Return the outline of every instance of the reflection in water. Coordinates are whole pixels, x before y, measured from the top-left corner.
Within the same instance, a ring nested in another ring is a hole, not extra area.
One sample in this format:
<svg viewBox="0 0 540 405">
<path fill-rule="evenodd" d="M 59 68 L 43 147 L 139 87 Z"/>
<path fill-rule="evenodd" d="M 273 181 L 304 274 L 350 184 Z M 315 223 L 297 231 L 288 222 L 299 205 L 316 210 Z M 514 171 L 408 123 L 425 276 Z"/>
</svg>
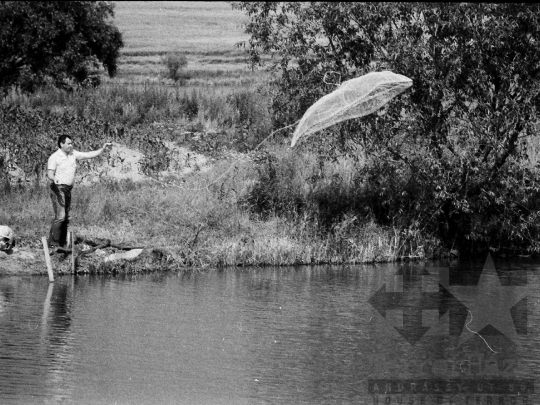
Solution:
<svg viewBox="0 0 540 405">
<path fill-rule="evenodd" d="M 505 382 L 526 383 L 539 377 L 538 316 L 538 283 L 535 263 L 496 264 L 501 281 L 496 290 L 489 288 L 500 280 L 483 275 L 485 264 L 403 264 L 399 265 L 234 269 L 186 275 L 168 273 L 118 277 L 64 277 L 49 285 L 46 279 L 0 278 L 0 402 L 19 404 L 53 402 L 96 404 L 208 404 L 221 403 L 242 404 L 423 403 L 519 403 L 539 403 L 527 385 L 514 392 L 488 391 L 495 378 L 499 390 L 510 390 Z M 477 312 L 487 310 L 477 303 L 479 291 L 487 302 L 509 303 L 508 314 L 501 303 L 496 310 L 507 317 L 500 329 L 470 322 L 469 312 L 474 311 L 480 319 L 495 319 Z M 486 384 L 479 393 L 478 380 Z M 459 391 L 466 382 L 469 391 Z M 449 384 L 442 390 L 441 380 Z M 526 302 L 521 298 L 526 287 Z"/>
<path fill-rule="evenodd" d="M 0 295 L 7 304 L 3 306 L 4 310 L 0 314 L 0 388 L 1 398 L 11 402 L 22 397 L 27 397 L 26 402 L 30 399 L 44 396 L 56 400 L 69 399 L 74 388 L 65 380 L 69 375 L 72 359 L 70 341 L 70 323 L 68 286 L 62 283 L 48 284 L 44 282 L 18 278 L 0 279 Z"/>
</svg>

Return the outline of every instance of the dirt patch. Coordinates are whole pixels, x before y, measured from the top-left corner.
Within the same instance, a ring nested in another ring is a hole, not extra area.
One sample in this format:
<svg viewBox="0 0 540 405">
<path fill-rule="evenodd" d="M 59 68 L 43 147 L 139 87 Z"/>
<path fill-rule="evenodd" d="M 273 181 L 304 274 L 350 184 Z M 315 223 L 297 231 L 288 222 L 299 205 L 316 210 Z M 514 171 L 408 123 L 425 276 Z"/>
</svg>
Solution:
<svg viewBox="0 0 540 405">
<path fill-rule="evenodd" d="M 153 171 L 147 169 L 152 165 L 151 159 L 138 150 L 118 143 L 113 143 L 113 147 L 99 159 L 97 165 L 95 160 L 89 160 L 87 165 L 84 161 L 78 164 L 76 184 L 89 185 L 105 179 L 116 180 L 130 180 L 136 182 L 145 181 L 150 179 L 179 178 L 196 171 L 208 171 L 211 160 L 204 155 L 190 150 L 173 142 L 167 141 L 163 143 L 166 148 L 163 152 L 164 160 L 167 164 L 165 170 Z M 28 175 L 15 164 L 11 164 L 7 171 L 8 179 L 11 185 L 30 183 L 36 179 L 35 175 Z M 39 181 L 45 184 L 49 182 L 44 171 Z"/>
<path fill-rule="evenodd" d="M 123 180 L 130 180 L 136 182 L 148 180 L 151 177 L 160 179 L 169 177 L 174 177 L 179 178 L 195 171 L 206 171 L 209 167 L 209 161 L 206 156 L 191 151 L 184 147 L 179 146 L 172 142 L 163 142 L 166 148 L 163 152 L 167 159 L 168 164 L 165 170 L 156 171 L 150 176 L 145 173 L 145 166 L 152 164 L 148 160 L 149 158 L 139 151 L 117 143 L 113 143 L 113 146 L 108 153 L 107 157 L 103 159 L 101 164 L 91 170 L 81 170 L 78 175 L 80 184 L 87 185 L 104 179 Z"/>
</svg>

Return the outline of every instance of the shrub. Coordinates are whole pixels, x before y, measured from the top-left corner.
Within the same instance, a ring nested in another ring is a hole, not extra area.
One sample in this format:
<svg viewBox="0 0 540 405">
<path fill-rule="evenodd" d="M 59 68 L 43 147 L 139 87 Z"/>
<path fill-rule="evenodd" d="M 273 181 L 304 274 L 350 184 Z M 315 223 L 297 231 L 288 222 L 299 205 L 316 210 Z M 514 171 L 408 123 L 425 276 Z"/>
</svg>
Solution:
<svg viewBox="0 0 540 405">
<path fill-rule="evenodd" d="M 161 58 L 162 62 L 166 66 L 167 77 L 175 81 L 175 82 L 179 81 L 182 77 L 181 73 L 182 69 L 186 67 L 188 63 L 187 58 L 185 55 L 179 52 L 174 52 L 172 53 L 168 53 Z"/>
</svg>

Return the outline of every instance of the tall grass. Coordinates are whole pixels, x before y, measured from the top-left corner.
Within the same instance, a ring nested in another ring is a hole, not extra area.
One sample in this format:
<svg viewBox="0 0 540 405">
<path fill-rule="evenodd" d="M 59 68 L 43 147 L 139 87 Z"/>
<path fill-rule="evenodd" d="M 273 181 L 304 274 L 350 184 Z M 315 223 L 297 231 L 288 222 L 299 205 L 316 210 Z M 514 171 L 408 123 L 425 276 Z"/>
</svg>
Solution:
<svg viewBox="0 0 540 405">
<path fill-rule="evenodd" d="M 242 265 L 283 265 L 329 263 L 359 263 L 394 260 L 413 251 L 404 249 L 404 236 L 390 228 L 383 228 L 372 222 L 349 216 L 337 220 L 330 232 L 326 232 L 308 214 L 288 215 L 267 214 L 264 218 L 255 214 L 244 203 L 258 181 L 257 164 L 248 159 L 218 163 L 212 170 L 191 175 L 185 178 L 182 186 L 165 187 L 156 183 L 104 182 L 87 187 L 75 186 L 73 193 L 72 226 L 78 236 L 89 239 L 106 238 L 117 243 L 163 249 L 179 264 L 200 267 Z M 22 244 L 38 248 L 40 236 L 47 234 L 53 214 L 48 189 L 39 186 L 31 190 L 21 189 L 0 197 L 0 203 L 4 208 L 0 213 L 0 222 L 13 227 Z M 424 253 L 417 248 L 414 253 L 418 256 Z"/>
<path fill-rule="evenodd" d="M 371 251 L 372 258 L 381 255 L 387 257 L 422 257 L 438 254 L 438 241 L 434 237 L 404 228 L 399 223 L 391 223 L 386 226 L 375 225 L 373 212 L 379 207 L 373 207 L 372 188 L 363 176 L 364 168 L 367 163 L 365 156 L 360 152 L 339 157 L 334 160 L 328 160 L 309 152 L 303 152 L 280 145 L 273 145 L 259 161 L 255 168 L 257 175 L 247 193 L 238 201 L 255 216 L 264 220 L 277 217 L 285 219 L 297 227 L 309 229 L 309 239 L 316 233 L 326 243 L 325 256 L 333 257 L 337 262 L 341 260 L 350 261 L 352 256 L 366 257 L 366 252 Z M 382 254 L 377 246 L 387 252 Z M 360 239 L 364 244 L 357 245 Z"/>
<path fill-rule="evenodd" d="M 92 89 L 69 91 L 53 88 L 42 88 L 32 94 L 26 94 L 15 88 L 10 89 L 0 102 L 1 106 L 17 106 L 40 111 L 46 114 L 61 114 L 70 115 L 80 118 L 89 118 L 96 119 L 117 127 L 127 128 L 158 123 L 174 123 L 183 129 L 187 128 L 204 130 L 219 131 L 223 134 L 221 141 L 225 143 L 239 139 L 239 144 L 246 150 L 256 144 L 271 132 L 271 114 L 268 91 L 260 84 L 255 91 L 241 87 L 226 88 L 204 87 L 175 87 L 155 85 L 128 85 L 113 84 Z"/>
</svg>

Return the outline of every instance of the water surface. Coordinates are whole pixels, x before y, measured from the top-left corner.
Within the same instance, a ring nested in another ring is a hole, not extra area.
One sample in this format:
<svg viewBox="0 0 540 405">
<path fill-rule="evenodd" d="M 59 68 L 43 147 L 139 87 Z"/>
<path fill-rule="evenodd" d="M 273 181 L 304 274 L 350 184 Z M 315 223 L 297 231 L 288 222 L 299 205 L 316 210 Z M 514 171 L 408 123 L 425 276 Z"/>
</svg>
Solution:
<svg viewBox="0 0 540 405">
<path fill-rule="evenodd" d="M 363 266 L 227 269 L 190 274 L 166 273 L 118 277 L 77 276 L 60 277 L 51 285 L 46 278 L 0 277 L 0 404 L 56 403 L 97 404 L 334 404 L 439 403 L 474 404 L 540 403 L 533 392 L 540 368 L 538 262 L 496 263 L 497 279 L 481 276 L 486 264 L 482 261 L 475 264 L 451 263 L 427 263 Z M 502 388 L 506 382 L 532 383 L 518 389 Z M 490 303 L 500 316 L 487 316 L 483 302 Z M 412 381 L 431 384 L 417 391 L 411 392 Z M 479 381 L 489 383 L 497 380 L 500 393 L 492 386 L 473 386 Z M 468 391 L 459 392 L 456 383 L 468 383 Z M 435 386 L 435 382 L 455 383 L 455 387 Z"/>
</svg>

